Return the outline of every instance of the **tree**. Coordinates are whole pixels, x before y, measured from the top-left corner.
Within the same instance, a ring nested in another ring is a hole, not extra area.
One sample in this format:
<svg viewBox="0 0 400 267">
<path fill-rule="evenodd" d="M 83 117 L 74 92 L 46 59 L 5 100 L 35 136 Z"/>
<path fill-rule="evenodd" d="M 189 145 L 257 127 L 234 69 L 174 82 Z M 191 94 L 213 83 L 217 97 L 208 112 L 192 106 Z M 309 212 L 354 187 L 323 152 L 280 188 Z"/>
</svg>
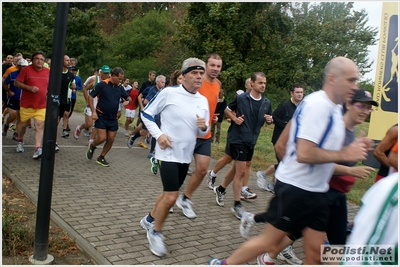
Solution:
<svg viewBox="0 0 400 267">
<path fill-rule="evenodd" d="M 264 71 L 268 76 L 268 70 L 272 67 L 269 57 L 274 54 L 278 53 L 277 49 L 281 44 L 290 30 L 290 19 L 284 11 L 285 3 L 270 3 L 266 2 L 252 3 L 236 2 L 238 3 L 224 2 L 213 3 L 207 2 L 202 3 L 190 3 L 188 10 L 188 15 L 185 21 L 181 25 L 177 35 L 182 46 L 186 47 L 191 55 L 203 58 L 210 53 L 219 53 L 223 59 L 223 70 L 220 76 L 229 98 L 233 97 L 235 91 L 239 89 L 243 88 L 245 80 L 255 71 Z"/>
<path fill-rule="evenodd" d="M 92 7 L 84 11 L 76 7 L 71 7 L 68 18 L 68 23 L 66 39 L 66 45 L 65 52 L 71 57 L 78 58 L 78 68 L 82 69 L 79 74 L 84 77 L 92 75 L 94 68 L 99 67 L 103 64 L 104 50 L 107 44 L 96 22 L 96 18 L 104 14 L 105 10 Z"/>
<path fill-rule="evenodd" d="M 52 44 L 53 40 L 56 4 L 39 2 L 35 3 L 27 2 L 11 2 L 2 4 L 3 20 L 3 37 L 2 42 L 4 54 L 14 54 L 20 51 L 24 55 L 29 55 L 38 50 L 45 52 L 46 56 L 51 58 L 52 54 Z M 96 23 L 96 18 L 102 15 L 104 10 L 97 8 L 99 7 L 86 5 L 80 6 L 83 10 L 75 6 L 70 7 L 69 11 L 68 20 L 65 53 L 72 57 L 78 58 L 78 68 L 85 68 L 80 74 L 87 75 L 92 74 L 92 70 L 101 64 L 103 50 L 106 45 L 104 39 L 101 34 L 101 30 Z"/>
<path fill-rule="evenodd" d="M 3 58 L 5 54 L 14 54 L 21 52 L 22 54 L 31 56 L 35 51 L 42 50 L 47 55 L 51 53 L 51 50 L 53 38 L 55 3 L 41 2 L 34 3 L 32 2 L 4 2 L 2 5 L 2 48 Z"/>
<path fill-rule="evenodd" d="M 318 4 L 303 3 L 299 4 L 294 3 L 291 8 L 295 26 L 292 39 L 287 49 L 297 52 L 289 56 L 290 61 L 294 62 L 296 71 L 293 73 L 293 77 L 302 80 L 310 87 L 314 90 L 320 89 L 322 85 L 322 80 L 324 68 L 327 62 L 331 59 L 338 56 L 344 56 L 354 60 L 359 67 L 361 74 L 369 72 L 372 62 L 368 62 L 368 46 L 377 43 L 375 37 L 377 33 L 377 29 L 366 27 L 367 15 L 364 10 L 360 12 L 352 11 L 352 3 L 322 2 Z"/>
<path fill-rule="evenodd" d="M 167 11 L 162 11 L 154 10 L 149 12 L 145 16 L 135 18 L 131 21 L 121 26 L 120 31 L 110 35 L 108 41 L 112 43 L 107 52 L 108 56 L 106 62 L 111 66 L 121 66 L 125 71 L 125 75 L 129 77 L 133 77 L 145 80 L 150 70 L 155 70 L 159 74 L 163 74 L 167 77 L 175 68 L 176 58 L 180 59 L 179 53 L 179 49 L 175 48 L 170 41 L 174 32 L 173 19 Z M 163 55 L 163 52 L 170 52 L 166 55 Z"/>
<path fill-rule="evenodd" d="M 189 53 L 202 57 L 209 53 L 214 52 L 220 54 L 223 59 L 223 69 L 220 78 L 228 95 L 232 96 L 237 89 L 243 87 L 244 81 L 254 71 L 264 71 L 267 75 L 267 96 L 279 102 L 287 97 L 290 86 L 294 83 L 301 83 L 305 86 L 307 91 L 313 91 L 321 88 L 324 68 L 327 62 L 335 56 L 345 56 L 353 60 L 359 65 L 361 73 L 368 72 L 371 65 L 368 61 L 368 46 L 375 44 L 377 30 L 366 26 L 367 16 L 364 11 L 358 12 L 352 11 L 352 3 L 342 3 L 322 2 L 318 4 L 303 3 L 242 3 L 221 2 L 215 3 L 206 2 L 202 3 L 195 3 L 189 5 L 187 18 L 180 26 L 177 36 L 182 46 L 186 47 Z"/>
</svg>

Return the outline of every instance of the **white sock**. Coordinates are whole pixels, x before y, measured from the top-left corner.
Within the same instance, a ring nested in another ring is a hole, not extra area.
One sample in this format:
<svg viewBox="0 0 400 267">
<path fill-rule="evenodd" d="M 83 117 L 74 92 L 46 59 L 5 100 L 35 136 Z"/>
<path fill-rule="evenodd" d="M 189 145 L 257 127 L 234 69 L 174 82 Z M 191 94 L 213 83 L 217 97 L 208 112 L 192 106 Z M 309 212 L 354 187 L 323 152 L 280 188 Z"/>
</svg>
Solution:
<svg viewBox="0 0 400 267">
<path fill-rule="evenodd" d="M 249 187 L 247 186 L 242 186 L 242 191 L 247 191 L 245 190 Z"/>
<path fill-rule="evenodd" d="M 210 175 L 210 176 L 214 177 L 218 176 L 213 172 L 215 171 L 211 170 Z"/>
<path fill-rule="evenodd" d="M 275 262 L 275 259 L 270 258 L 268 254 L 269 253 L 264 253 L 263 256 L 263 260 L 266 262 Z"/>
</svg>

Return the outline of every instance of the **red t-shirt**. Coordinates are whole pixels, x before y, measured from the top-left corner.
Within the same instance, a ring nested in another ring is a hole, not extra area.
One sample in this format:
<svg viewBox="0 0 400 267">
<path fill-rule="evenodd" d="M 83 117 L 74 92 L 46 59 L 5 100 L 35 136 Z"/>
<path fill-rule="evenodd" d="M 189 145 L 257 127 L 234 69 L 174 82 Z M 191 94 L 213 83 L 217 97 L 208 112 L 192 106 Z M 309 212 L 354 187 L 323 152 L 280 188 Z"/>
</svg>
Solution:
<svg viewBox="0 0 400 267">
<path fill-rule="evenodd" d="M 46 108 L 46 100 L 48 88 L 50 69 L 43 67 L 41 71 L 36 70 L 31 64 L 21 70 L 19 74 L 16 79 L 16 80 L 29 86 L 35 86 L 39 88 L 39 91 L 35 93 L 27 90 L 21 90 L 20 106 L 24 108 L 30 108 L 37 109 Z"/>
<path fill-rule="evenodd" d="M 139 92 L 139 90 L 135 89 L 131 89 L 130 92 L 129 96 L 131 97 L 131 103 L 130 103 L 124 108 L 131 110 L 136 110 L 137 106 L 137 100 Z"/>
<path fill-rule="evenodd" d="M 211 129 L 212 120 L 215 112 L 218 101 L 218 97 L 220 90 L 220 83 L 216 78 L 212 84 L 211 84 L 205 80 L 204 81 L 202 86 L 198 91 L 200 94 L 207 98 L 209 106 L 210 119 L 209 122 L 209 129 Z M 202 139 L 207 139 L 211 138 L 211 131 L 209 130 L 207 134 L 203 137 L 200 138 Z"/>
<path fill-rule="evenodd" d="M 341 192 L 345 193 L 349 192 L 356 181 L 356 179 L 354 176 L 338 175 L 333 175 L 329 183 L 329 186 L 334 189 Z"/>
</svg>

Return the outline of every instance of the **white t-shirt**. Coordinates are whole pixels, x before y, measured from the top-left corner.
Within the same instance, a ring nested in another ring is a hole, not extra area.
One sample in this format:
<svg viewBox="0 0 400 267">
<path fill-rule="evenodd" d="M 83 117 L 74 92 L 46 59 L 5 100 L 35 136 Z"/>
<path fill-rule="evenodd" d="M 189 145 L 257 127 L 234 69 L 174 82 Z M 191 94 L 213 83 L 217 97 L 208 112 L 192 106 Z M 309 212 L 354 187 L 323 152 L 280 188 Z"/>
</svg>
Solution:
<svg viewBox="0 0 400 267">
<path fill-rule="evenodd" d="M 124 87 L 125 91 L 131 90 L 132 88 L 132 86 L 128 84 L 126 87 L 123 85 L 122 86 Z"/>
<path fill-rule="evenodd" d="M 194 94 L 188 92 L 181 84 L 177 87 L 168 87 L 159 91 L 157 97 L 154 97 L 146 106 L 142 113 L 141 117 L 147 128 L 154 138 L 158 139 L 163 134 L 170 137 L 172 148 L 160 149 L 158 142 L 156 143 L 155 156 L 156 159 L 168 162 L 187 163 L 191 163 L 197 136 L 205 136 L 209 129 L 204 132 L 197 127 L 197 114 L 200 118 L 204 118 L 208 129 L 209 124 L 209 107 L 207 99 L 198 92 Z M 157 125 L 154 118 L 156 114 L 160 114 L 161 124 L 161 130 Z"/>
<path fill-rule="evenodd" d="M 389 245 L 398 246 L 398 186 L 399 174 L 397 172 L 381 179 L 376 183 L 366 192 L 362 198 L 362 202 L 361 207 L 354 220 L 354 227 L 346 245 L 368 245 L 372 246 L 385 245 Z M 368 257 L 368 261 L 350 262 L 345 262 L 345 264 L 350 264 L 359 265 L 361 264 L 376 265 L 381 263 L 369 260 L 372 259 Z M 343 255 L 346 256 L 355 256 L 353 255 Z"/>
<path fill-rule="evenodd" d="M 320 90 L 309 95 L 304 99 L 296 109 L 292 119 L 288 142 L 286 146 L 286 153 L 283 159 L 278 166 L 275 177 L 281 181 L 311 192 L 327 192 L 329 188 L 329 182 L 334 170 L 334 163 L 312 164 L 299 163 L 297 160 L 297 138 L 305 139 L 314 143 L 326 150 L 341 150 L 345 137 L 345 129 L 342 112 L 342 106 L 332 102 L 324 91 Z"/>
</svg>

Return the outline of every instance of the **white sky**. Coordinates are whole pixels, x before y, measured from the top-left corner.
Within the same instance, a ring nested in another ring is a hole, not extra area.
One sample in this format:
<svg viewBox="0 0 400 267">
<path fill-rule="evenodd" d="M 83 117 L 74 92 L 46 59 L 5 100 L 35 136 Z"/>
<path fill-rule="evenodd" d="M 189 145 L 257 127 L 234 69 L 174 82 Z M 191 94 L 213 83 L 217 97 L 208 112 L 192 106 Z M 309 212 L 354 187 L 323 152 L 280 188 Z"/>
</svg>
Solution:
<svg viewBox="0 0 400 267">
<path fill-rule="evenodd" d="M 364 8 L 368 16 L 368 20 L 367 25 L 373 27 L 380 28 L 382 9 L 382 2 L 374 1 L 354 1 L 354 10 L 360 11 Z M 373 61 L 372 67 L 372 71 L 366 74 L 362 78 L 362 80 L 370 79 L 375 80 L 376 67 L 376 63 L 378 54 L 378 48 L 379 40 L 376 45 L 369 47 L 369 62 Z M 380 35 L 379 31 L 376 37 L 378 40 Z"/>
</svg>

